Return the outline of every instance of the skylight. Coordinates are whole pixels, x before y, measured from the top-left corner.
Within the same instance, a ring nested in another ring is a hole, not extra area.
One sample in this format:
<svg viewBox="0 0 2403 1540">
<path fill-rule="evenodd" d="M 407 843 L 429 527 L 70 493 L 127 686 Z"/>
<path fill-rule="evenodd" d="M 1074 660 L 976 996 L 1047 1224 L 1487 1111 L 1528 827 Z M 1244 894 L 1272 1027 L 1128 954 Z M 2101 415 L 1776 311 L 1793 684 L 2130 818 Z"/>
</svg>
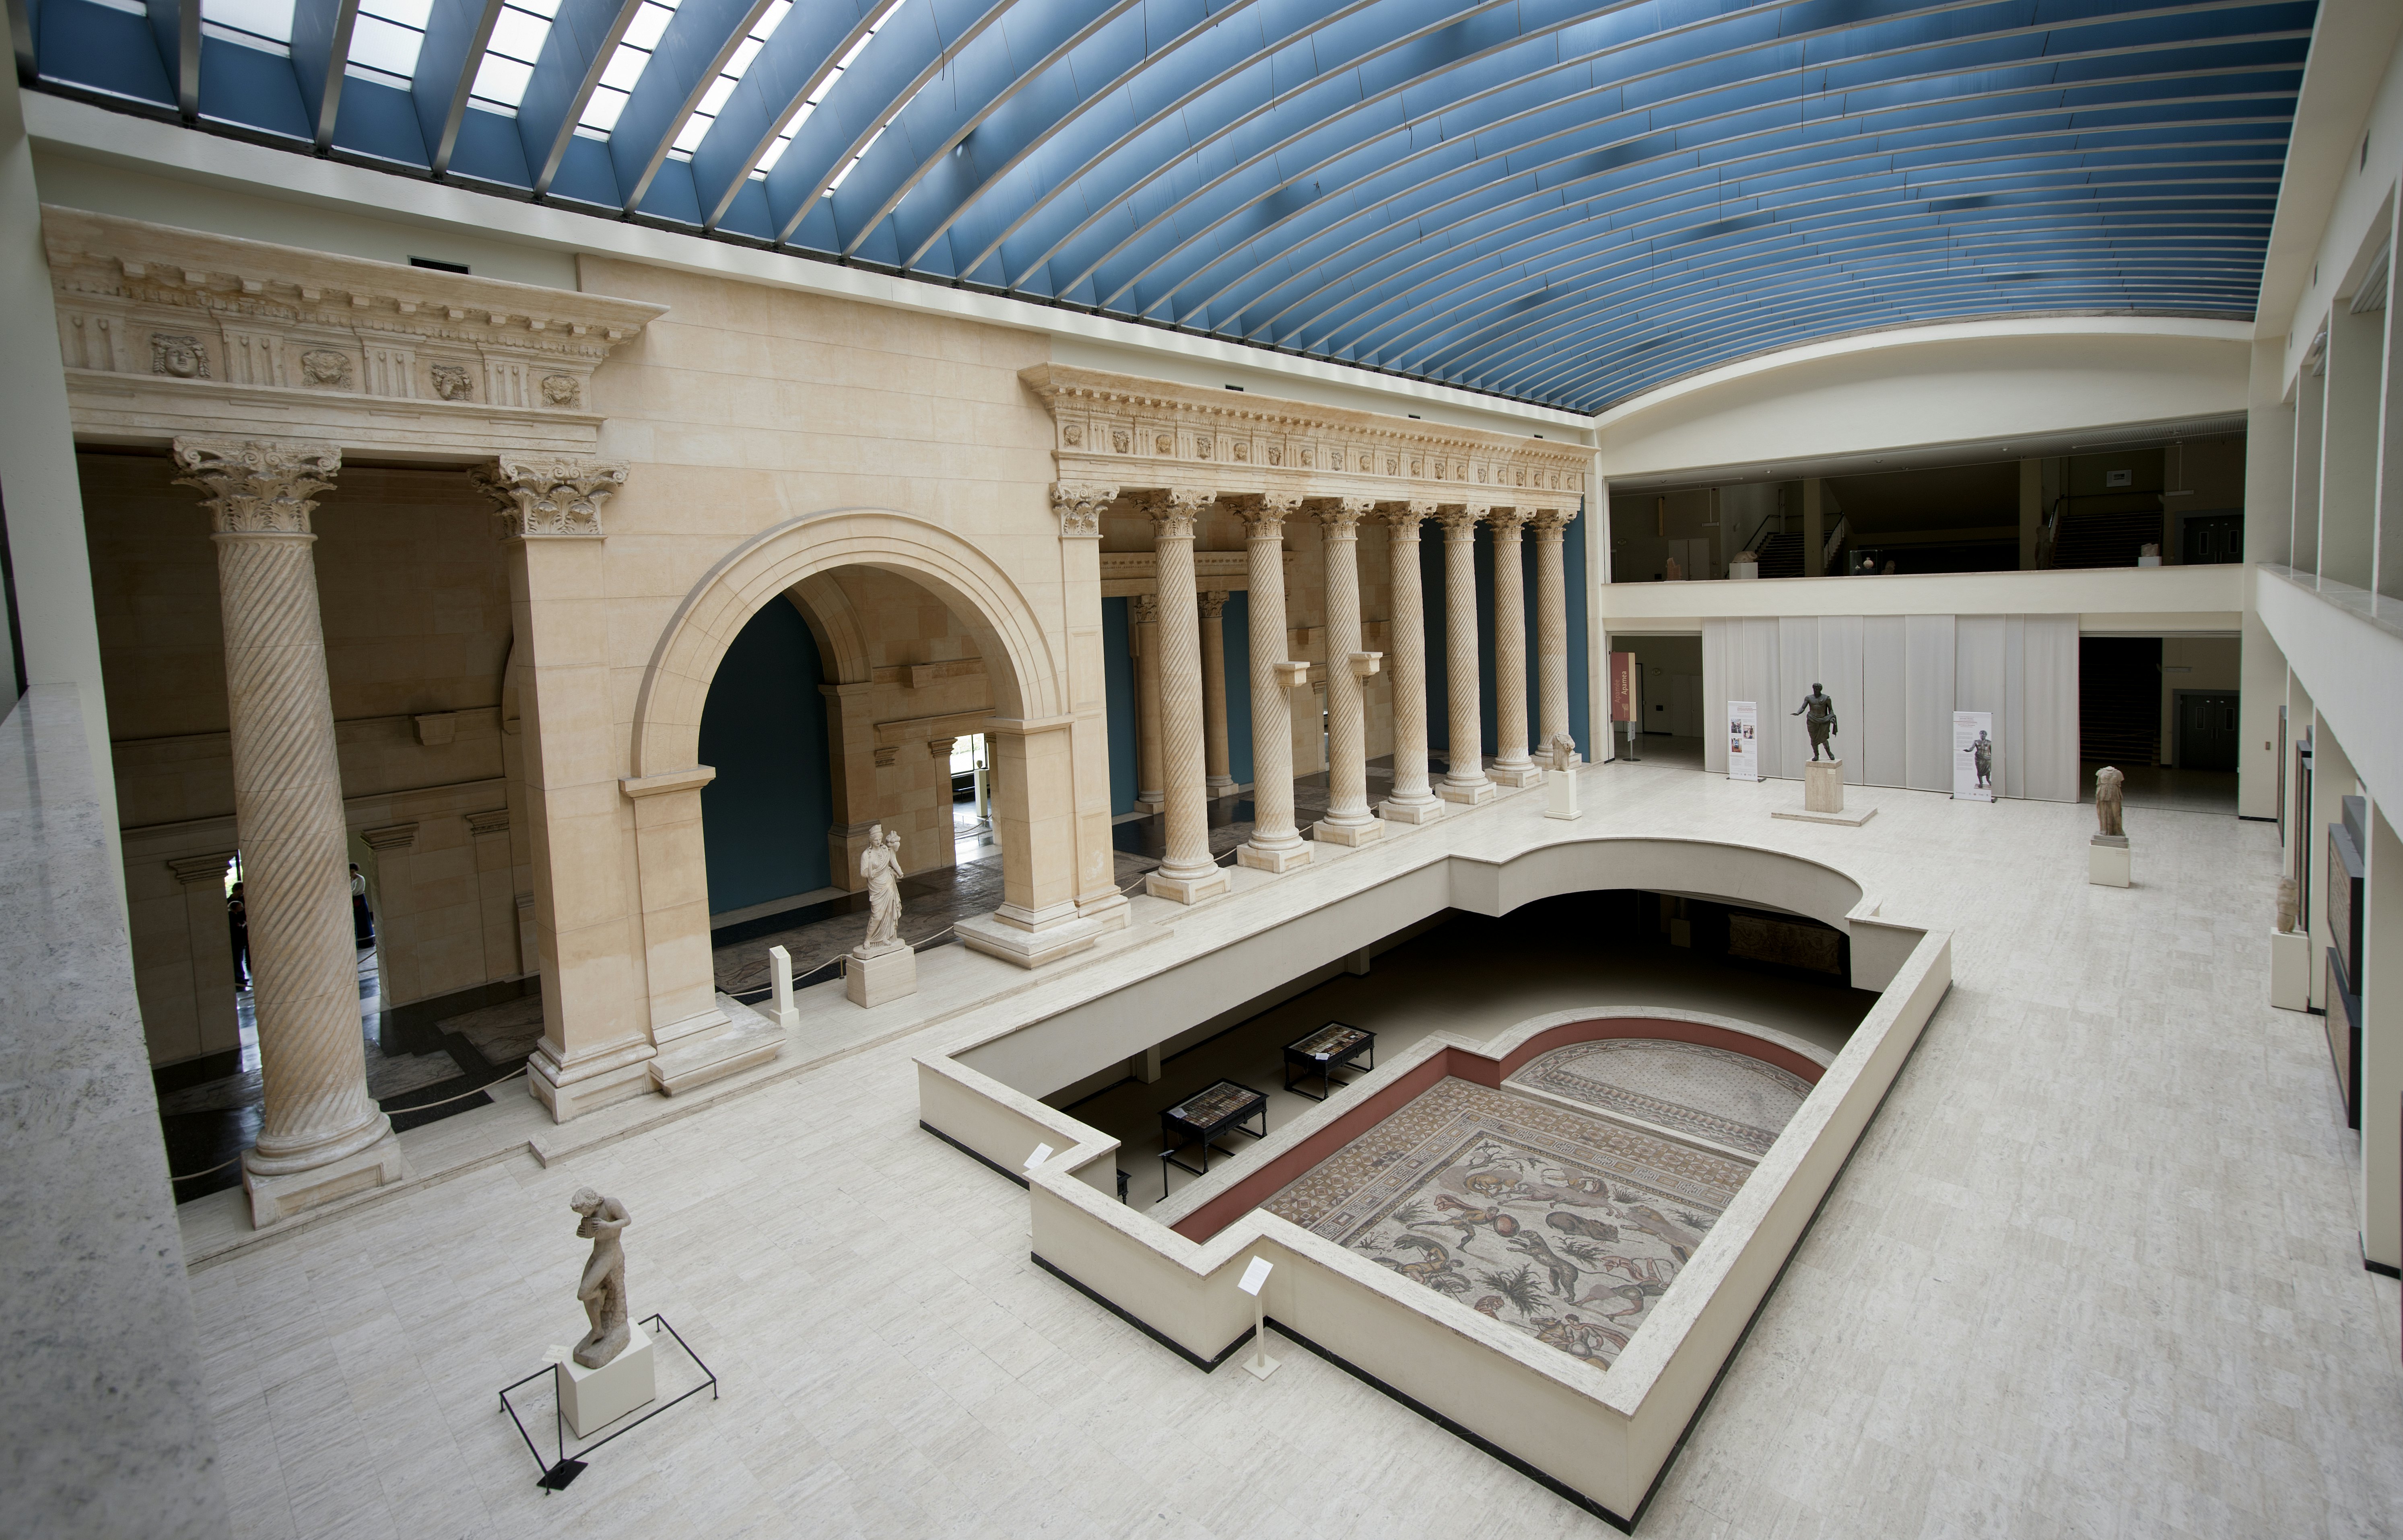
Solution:
<svg viewBox="0 0 2403 1540">
<path fill-rule="evenodd" d="M 279 53 L 287 53 L 294 10 L 294 0 L 202 0 L 201 18 L 210 32 L 227 40 Z"/>
<path fill-rule="evenodd" d="M 755 179 L 763 177 L 778 161 L 799 130 L 844 72 L 890 17 L 900 0 L 892 0 L 880 12 L 863 35 L 846 50 L 816 90 L 813 91 L 762 156 L 751 173 Z M 848 165 L 841 174 L 848 175 Z"/>
<path fill-rule="evenodd" d="M 432 0 L 360 0 L 346 71 L 404 90 L 411 87 Z"/>
<path fill-rule="evenodd" d="M 577 125 L 590 137 L 605 137 L 612 130 L 681 0 L 644 0 L 604 68 Z"/>
<path fill-rule="evenodd" d="M 523 99 L 560 0 L 510 0 L 501 10 L 471 90 L 472 99 L 512 117 Z"/>
</svg>

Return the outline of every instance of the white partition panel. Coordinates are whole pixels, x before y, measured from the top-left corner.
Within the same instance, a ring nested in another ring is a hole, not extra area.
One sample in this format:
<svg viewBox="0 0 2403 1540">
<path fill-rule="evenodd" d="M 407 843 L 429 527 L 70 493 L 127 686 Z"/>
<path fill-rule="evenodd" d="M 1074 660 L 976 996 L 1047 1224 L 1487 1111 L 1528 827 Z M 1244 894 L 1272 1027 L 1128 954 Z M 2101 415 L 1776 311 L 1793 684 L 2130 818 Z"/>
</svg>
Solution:
<svg viewBox="0 0 2403 1540">
<path fill-rule="evenodd" d="M 2025 659 L 2024 650 L 2025 617 L 2013 615 L 2005 617 L 2005 695 L 2010 704 L 2010 735 L 2003 740 L 2004 759 L 1997 795 L 2007 798 L 2023 798 L 2026 773 L 2026 732 Z"/>
<path fill-rule="evenodd" d="M 2018 734 L 2028 745 L 2026 788 L 2014 794 L 2035 799 L 2076 802 L 2081 795 L 2079 753 L 2078 617 L 2075 615 L 2033 615 L 2024 617 L 2023 725 Z"/>
<path fill-rule="evenodd" d="M 1835 745 L 1845 764 L 1845 780 L 1852 784 L 1865 784 L 1867 739 L 1862 710 L 1865 703 L 1862 655 L 1863 618 L 1858 617 L 1820 617 L 1820 673 L 1839 713 L 1840 731 Z"/>
<path fill-rule="evenodd" d="M 1910 616 L 1905 617 L 1905 685 L 1906 784 L 1914 789 L 1949 792 L 1952 786 L 1951 767 L 1954 679 L 1954 617 L 1950 616 Z"/>
<path fill-rule="evenodd" d="M 1725 774 L 1728 769 L 1727 704 L 1729 700 L 1743 698 L 1730 688 L 1731 663 L 1735 639 L 1740 633 L 1743 623 L 1741 619 L 1713 617 L 1702 620 L 1702 667 L 1704 696 L 1704 769 L 1707 773 Z"/>
<path fill-rule="evenodd" d="M 1906 762 L 1906 619 L 1899 616 L 1865 617 L 1859 623 L 1861 686 L 1858 715 L 1862 736 L 1858 746 L 1864 784 L 1902 787 L 1909 784 Z"/>
<path fill-rule="evenodd" d="M 1749 617 L 1744 620 L 1739 669 L 1730 682 L 1731 699 L 1755 701 L 1759 706 L 1759 731 L 1763 744 L 1760 772 L 1765 779 L 1777 776 L 1776 739 L 1772 724 L 1776 699 L 1782 689 L 1778 622 L 1775 618 Z"/>
<path fill-rule="evenodd" d="M 1779 688 L 1773 702 L 1763 701 L 1763 734 L 1771 736 L 1778 753 L 1765 763 L 1766 773 L 1784 779 L 1799 780 L 1810 756 L 1808 732 L 1801 718 L 1793 715 L 1814 683 L 1824 683 L 1820 653 L 1820 620 L 1814 617 L 1785 617 L 1778 619 Z M 1834 745 L 1840 754 L 1840 737 Z"/>
</svg>

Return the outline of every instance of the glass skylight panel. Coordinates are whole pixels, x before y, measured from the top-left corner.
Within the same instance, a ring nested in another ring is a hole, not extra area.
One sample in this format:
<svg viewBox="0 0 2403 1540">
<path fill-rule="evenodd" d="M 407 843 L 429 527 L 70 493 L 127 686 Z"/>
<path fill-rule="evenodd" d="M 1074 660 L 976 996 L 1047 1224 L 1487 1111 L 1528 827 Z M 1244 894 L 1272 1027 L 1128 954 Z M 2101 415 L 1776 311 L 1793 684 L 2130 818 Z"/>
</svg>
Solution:
<svg viewBox="0 0 2403 1540">
<path fill-rule="evenodd" d="M 288 46 L 294 11 L 294 0 L 202 0 L 201 19 L 228 41 L 252 45 L 262 43 Z M 271 51 L 285 51 L 281 47 Z"/>
<path fill-rule="evenodd" d="M 762 156 L 750 174 L 755 179 L 761 178 L 780 160 L 793 138 L 847 67 L 854 62 L 898 5 L 899 0 L 891 0 L 880 11 L 864 35 L 846 50 L 816 90 L 808 97 Z M 848 175 L 848 166 L 841 174 Z"/>
<path fill-rule="evenodd" d="M 471 93 L 477 100 L 513 114 L 522 100 L 550 27 L 556 0 L 513 0 L 500 10 L 487 51 L 480 63 Z"/>
<path fill-rule="evenodd" d="M 362 0 L 354 25 L 345 73 L 356 73 L 405 90 L 411 86 L 432 0 Z"/>
<path fill-rule="evenodd" d="M 635 86 L 651 61 L 654 49 L 674 14 L 678 0 L 645 0 L 605 65 L 578 123 L 578 132 L 589 137 L 604 138 L 612 132 Z"/>
<path fill-rule="evenodd" d="M 695 111 L 679 131 L 670 150 L 676 159 L 688 159 L 767 41 L 792 8 L 792 0 L 774 0 L 729 57 L 727 65 L 706 90 Z"/>
</svg>

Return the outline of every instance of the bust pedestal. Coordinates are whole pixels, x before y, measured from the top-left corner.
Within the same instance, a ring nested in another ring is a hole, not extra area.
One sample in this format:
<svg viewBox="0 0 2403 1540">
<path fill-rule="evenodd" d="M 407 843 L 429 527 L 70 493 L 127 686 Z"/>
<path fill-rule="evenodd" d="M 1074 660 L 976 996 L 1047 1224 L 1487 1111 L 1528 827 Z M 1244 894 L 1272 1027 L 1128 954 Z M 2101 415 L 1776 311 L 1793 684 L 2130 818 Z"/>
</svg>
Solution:
<svg viewBox="0 0 2403 1540">
<path fill-rule="evenodd" d="M 2308 1000 L 2311 946 L 2307 932 L 2285 932 L 2272 929 L 2270 938 L 2271 955 L 2271 1004 L 2277 1008 L 2297 1011 L 2309 1010 Z"/>
<path fill-rule="evenodd" d="M 1544 772 L 1548 797 L 1546 816 L 1552 819 L 1576 820 L 1581 817 L 1577 796 L 1577 779 L 1575 770 L 1549 770 Z"/>
<path fill-rule="evenodd" d="M 598 1368 L 587 1368 L 576 1363 L 568 1350 L 559 1350 L 559 1403 L 577 1438 L 590 1436 L 606 1424 L 656 1398 L 656 1379 L 651 1339 L 641 1325 L 629 1322 L 629 1344 L 611 1361 Z"/>
<path fill-rule="evenodd" d="M 1840 760 L 1813 760 L 1805 766 L 1803 807 L 1773 810 L 1772 817 L 1857 826 L 1874 818 L 1877 810 L 1874 805 L 1849 812 L 1844 807 L 1844 763 Z"/>
<path fill-rule="evenodd" d="M 845 989 L 847 997 L 856 1006 L 870 1008 L 916 992 L 914 951 L 907 942 L 896 942 L 873 951 L 861 948 L 849 952 L 845 965 Z"/>
<path fill-rule="evenodd" d="M 2132 885 L 2132 865 L 2128 837 L 2097 834 L 2091 838 L 2090 845 L 2090 884 L 2126 888 Z"/>
</svg>

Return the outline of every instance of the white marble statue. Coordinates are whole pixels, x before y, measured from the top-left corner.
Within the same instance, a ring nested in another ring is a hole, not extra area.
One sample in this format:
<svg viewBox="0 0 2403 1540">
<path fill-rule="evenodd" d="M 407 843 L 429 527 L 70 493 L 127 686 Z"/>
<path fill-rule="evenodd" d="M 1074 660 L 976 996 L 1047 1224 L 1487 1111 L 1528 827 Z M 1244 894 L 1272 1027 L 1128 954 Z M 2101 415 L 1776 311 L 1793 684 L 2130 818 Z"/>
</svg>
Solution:
<svg viewBox="0 0 2403 1540">
<path fill-rule="evenodd" d="M 2104 767 L 2096 772 L 2095 806 L 2100 835 L 2107 837 L 2120 837 L 2124 835 L 2122 817 L 2122 790 L 2125 776 L 2114 767 Z"/>
<path fill-rule="evenodd" d="M 871 899 L 867 936 L 858 950 L 862 955 L 903 945 L 899 933 L 901 906 L 898 885 L 901 873 L 900 837 L 897 831 L 887 834 L 879 824 L 872 828 L 870 841 L 862 853 L 860 870 Z"/>
<path fill-rule="evenodd" d="M 597 1369 L 613 1361 L 628 1345 L 630 1335 L 624 1256 L 618 1235 L 631 1221 L 631 1214 L 618 1200 L 605 1198 L 590 1188 L 580 1188 L 571 1200 L 571 1209 L 582 1216 L 576 1234 L 594 1242 L 578 1286 L 577 1296 L 587 1309 L 590 1330 L 574 1351 L 575 1362 L 587 1368 Z"/>
<path fill-rule="evenodd" d="M 1566 733 L 1558 733 L 1553 736 L 1549 748 L 1552 769 L 1565 770 L 1573 769 L 1577 761 L 1577 751 L 1574 739 Z"/>
</svg>

